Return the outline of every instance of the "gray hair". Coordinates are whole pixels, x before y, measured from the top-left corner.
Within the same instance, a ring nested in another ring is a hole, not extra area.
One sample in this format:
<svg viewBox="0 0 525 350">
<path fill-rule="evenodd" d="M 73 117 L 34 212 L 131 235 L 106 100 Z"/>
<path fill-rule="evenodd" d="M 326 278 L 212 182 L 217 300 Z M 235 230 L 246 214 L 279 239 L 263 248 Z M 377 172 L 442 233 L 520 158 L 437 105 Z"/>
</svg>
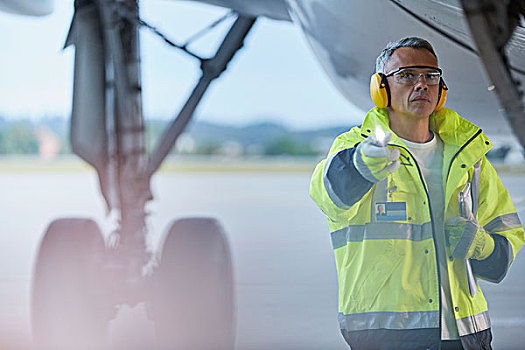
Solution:
<svg viewBox="0 0 525 350">
<path fill-rule="evenodd" d="M 427 41 L 423 39 L 416 37 L 407 37 L 394 42 L 388 43 L 377 58 L 375 66 L 375 73 L 385 73 L 384 68 L 386 64 L 389 60 L 395 50 L 402 47 L 408 47 L 416 49 L 425 49 L 429 51 L 437 60 L 437 56 L 431 44 Z"/>
</svg>

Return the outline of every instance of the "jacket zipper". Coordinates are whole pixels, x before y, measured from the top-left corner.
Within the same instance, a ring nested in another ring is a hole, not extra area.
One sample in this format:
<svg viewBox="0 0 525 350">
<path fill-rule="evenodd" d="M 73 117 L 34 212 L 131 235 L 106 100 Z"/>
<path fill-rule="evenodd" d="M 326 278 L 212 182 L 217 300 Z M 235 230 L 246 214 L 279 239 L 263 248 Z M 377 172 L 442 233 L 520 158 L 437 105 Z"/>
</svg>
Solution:
<svg viewBox="0 0 525 350">
<path fill-rule="evenodd" d="M 438 288 L 439 302 L 439 326 L 440 338 L 442 331 L 442 310 L 441 283 L 441 277 L 440 270 L 438 253 L 437 248 L 437 241 L 435 235 L 434 219 L 433 218 L 430 199 L 427 187 L 426 187 L 422 173 L 420 168 L 417 162 L 409 150 L 403 146 L 397 145 L 392 144 L 391 146 L 399 147 L 405 150 L 414 160 L 421 182 L 424 188 L 427 199 L 429 211 L 432 227 L 432 231 L 434 243 L 434 247 L 436 256 L 436 264 L 439 284 Z M 465 144 L 464 143 L 451 159 L 447 173 L 447 178 L 445 183 L 447 183 L 451 168 L 454 161 L 462 150 L 469 144 L 478 136 L 483 132 L 480 128 Z"/>
<path fill-rule="evenodd" d="M 393 144 L 390 146 L 393 146 L 401 148 L 408 152 L 408 153 L 414 161 L 422 184 L 424 188 L 427 199 L 430 217 L 432 228 L 432 234 L 434 243 L 434 247 L 436 259 L 437 274 L 438 280 L 438 286 L 439 308 L 439 336 L 441 340 L 442 326 L 442 309 L 441 286 L 441 279 L 439 262 L 439 258 L 437 248 L 437 240 L 435 236 L 435 232 L 434 221 L 431 208 L 431 204 L 429 195 L 428 190 L 425 184 L 424 179 L 419 166 L 417 162 L 414 157 L 408 149 L 402 146 Z"/>
<path fill-rule="evenodd" d="M 465 259 L 465 267 L 467 284 L 468 288 L 468 292 L 471 297 L 478 293 L 477 287 L 470 262 L 468 259 Z M 447 182 L 453 162 L 462 150 L 469 144 L 478 136 L 481 134 L 482 130 L 480 129 L 460 148 L 452 158 L 450 162 L 447 174 Z M 462 194 L 464 193 L 459 193 Z M 460 215 L 461 217 L 461 212 Z"/>
</svg>

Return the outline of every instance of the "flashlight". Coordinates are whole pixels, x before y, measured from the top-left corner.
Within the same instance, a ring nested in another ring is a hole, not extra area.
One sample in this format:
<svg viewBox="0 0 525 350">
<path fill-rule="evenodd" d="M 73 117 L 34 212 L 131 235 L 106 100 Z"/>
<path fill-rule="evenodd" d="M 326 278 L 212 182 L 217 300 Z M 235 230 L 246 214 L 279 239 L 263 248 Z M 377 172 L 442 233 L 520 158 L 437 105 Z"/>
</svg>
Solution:
<svg viewBox="0 0 525 350">
<path fill-rule="evenodd" d="M 378 142 L 380 145 L 381 146 L 385 146 L 387 142 L 386 137 L 386 135 L 382 128 L 378 125 L 377 125 L 375 129 L 375 137 Z"/>
</svg>

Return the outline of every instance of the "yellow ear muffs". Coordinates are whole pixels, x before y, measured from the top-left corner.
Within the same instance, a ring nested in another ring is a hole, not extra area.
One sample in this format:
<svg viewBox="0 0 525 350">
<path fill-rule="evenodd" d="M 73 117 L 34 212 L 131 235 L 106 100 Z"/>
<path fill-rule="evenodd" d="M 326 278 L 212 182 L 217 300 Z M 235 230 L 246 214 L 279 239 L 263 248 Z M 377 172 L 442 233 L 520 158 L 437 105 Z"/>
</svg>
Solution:
<svg viewBox="0 0 525 350">
<path fill-rule="evenodd" d="M 441 78 L 440 80 L 439 87 L 438 102 L 434 110 L 435 111 L 437 111 L 441 109 L 444 105 L 446 101 L 448 88 L 445 83 L 443 79 Z"/>
<path fill-rule="evenodd" d="M 376 73 L 371 76 L 370 85 L 370 89 L 371 97 L 375 105 L 379 108 L 384 108 L 390 106 L 390 93 L 388 84 L 387 79 L 383 73 Z"/>
<path fill-rule="evenodd" d="M 382 73 L 376 73 L 371 76 L 370 85 L 370 89 L 371 97 L 375 105 L 379 108 L 385 108 L 390 106 L 390 92 L 386 76 Z M 441 109 L 444 105 L 446 101 L 448 88 L 445 83 L 441 77 L 439 85 L 438 102 L 434 110 L 437 111 Z"/>
</svg>

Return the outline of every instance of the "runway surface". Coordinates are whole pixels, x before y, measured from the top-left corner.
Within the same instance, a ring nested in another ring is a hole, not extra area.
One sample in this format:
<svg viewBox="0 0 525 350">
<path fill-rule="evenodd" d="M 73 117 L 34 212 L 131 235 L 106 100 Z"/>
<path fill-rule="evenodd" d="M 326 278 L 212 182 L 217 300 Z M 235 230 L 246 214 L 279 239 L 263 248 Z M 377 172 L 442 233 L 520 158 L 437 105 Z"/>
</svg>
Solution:
<svg viewBox="0 0 525 350">
<path fill-rule="evenodd" d="M 308 197 L 309 172 L 272 173 L 240 172 L 172 173 L 158 174 L 153 182 L 155 201 L 150 205 L 149 242 L 154 247 L 158 247 L 163 232 L 172 220 L 188 216 L 213 216 L 221 221 L 227 232 L 233 256 L 237 298 L 237 350 L 276 349 L 348 349 L 339 334 L 337 320 L 337 281 L 329 234 L 324 216 Z M 97 181 L 93 172 L 0 172 L 0 191 L 2 195 L 0 221 L 0 349 L 29 349 L 31 345 L 29 304 L 31 276 L 36 252 L 42 235 L 48 223 L 56 217 L 93 217 L 109 229 L 105 219 L 104 206 L 98 194 Z M 515 262 L 506 279 L 499 285 L 484 283 L 482 287 L 489 301 L 495 339 L 493 343 L 495 349 L 521 349 L 525 343 L 525 298 L 523 298 L 525 266 L 525 258 L 522 253 Z M 115 349 L 145 349 L 153 338 L 153 325 L 145 316 L 144 305 L 140 304 L 134 309 L 122 308 L 111 329 Z M 525 183 L 523 175 L 502 174 L 502 180 L 509 190 L 523 223 L 525 218 Z"/>
</svg>

